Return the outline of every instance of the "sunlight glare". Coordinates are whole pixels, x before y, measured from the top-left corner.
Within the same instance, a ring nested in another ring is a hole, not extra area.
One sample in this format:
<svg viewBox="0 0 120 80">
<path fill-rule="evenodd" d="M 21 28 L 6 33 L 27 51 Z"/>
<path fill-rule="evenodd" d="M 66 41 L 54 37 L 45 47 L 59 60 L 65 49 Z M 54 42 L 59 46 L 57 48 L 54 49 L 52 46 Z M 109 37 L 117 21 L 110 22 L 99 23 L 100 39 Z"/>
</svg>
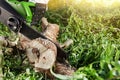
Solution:
<svg viewBox="0 0 120 80">
<path fill-rule="evenodd" d="M 85 2 L 88 2 L 93 4 L 94 5 L 99 4 L 97 3 L 101 3 L 101 4 L 106 6 L 106 7 L 110 6 L 114 3 L 117 2 L 115 3 L 120 3 L 120 0 L 85 0 Z M 84 0 L 75 0 L 75 3 L 79 3 Z"/>
</svg>

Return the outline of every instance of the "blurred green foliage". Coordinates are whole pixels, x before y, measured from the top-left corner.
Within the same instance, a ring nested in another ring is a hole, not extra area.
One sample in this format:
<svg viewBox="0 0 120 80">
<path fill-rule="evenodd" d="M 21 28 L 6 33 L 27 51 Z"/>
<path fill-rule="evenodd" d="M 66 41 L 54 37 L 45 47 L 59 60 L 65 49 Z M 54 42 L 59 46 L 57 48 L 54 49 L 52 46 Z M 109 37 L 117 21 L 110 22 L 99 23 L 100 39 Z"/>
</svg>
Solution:
<svg viewBox="0 0 120 80">
<path fill-rule="evenodd" d="M 75 74 L 78 75 L 85 74 L 87 79 L 90 80 L 119 80 L 120 78 L 120 69 L 119 71 L 120 63 L 120 25 L 120 6 L 115 6 L 113 3 L 113 6 L 106 7 L 102 6 L 93 7 L 90 3 L 88 4 L 83 2 L 83 3 L 67 6 L 68 8 L 64 8 L 57 10 L 52 11 L 52 10 L 47 12 L 49 13 L 47 15 L 49 21 L 59 24 L 61 29 L 60 32 L 59 38 L 58 38 L 61 43 L 68 39 L 72 39 L 74 40 L 74 44 L 69 47 L 70 48 L 65 49 L 69 54 L 69 62 L 78 69 Z"/>
</svg>

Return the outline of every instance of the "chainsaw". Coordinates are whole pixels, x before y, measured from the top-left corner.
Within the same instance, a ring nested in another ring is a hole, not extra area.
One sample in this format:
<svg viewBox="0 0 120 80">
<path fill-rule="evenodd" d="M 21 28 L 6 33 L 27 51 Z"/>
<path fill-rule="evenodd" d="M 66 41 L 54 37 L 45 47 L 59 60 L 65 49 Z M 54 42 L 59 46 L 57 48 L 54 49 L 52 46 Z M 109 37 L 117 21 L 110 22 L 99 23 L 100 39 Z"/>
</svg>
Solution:
<svg viewBox="0 0 120 80">
<path fill-rule="evenodd" d="M 11 30 L 16 33 L 20 33 L 27 37 L 28 38 L 32 40 L 33 39 L 39 38 L 40 37 L 44 39 L 46 39 L 52 42 L 56 45 L 57 49 L 57 57 L 58 61 L 62 61 L 67 58 L 67 55 L 65 51 L 61 48 L 60 47 L 60 46 L 47 38 L 41 33 L 38 32 L 31 27 L 32 25 L 36 25 L 39 24 L 35 22 L 39 22 L 39 21 L 44 15 L 46 9 L 46 5 L 37 3 L 30 2 L 23 0 L 25 1 L 11 0 L 0 0 L 0 22 L 6 26 Z M 43 6 L 38 6 L 41 5 Z"/>
</svg>

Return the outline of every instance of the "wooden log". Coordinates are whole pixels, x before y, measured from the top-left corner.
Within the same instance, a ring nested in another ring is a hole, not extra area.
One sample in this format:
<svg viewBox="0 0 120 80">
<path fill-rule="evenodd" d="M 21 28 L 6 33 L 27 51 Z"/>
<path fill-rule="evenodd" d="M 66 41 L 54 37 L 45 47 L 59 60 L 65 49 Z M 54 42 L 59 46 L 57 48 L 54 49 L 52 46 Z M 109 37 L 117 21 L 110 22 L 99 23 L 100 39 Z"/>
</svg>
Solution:
<svg viewBox="0 0 120 80">
<path fill-rule="evenodd" d="M 21 50 L 24 50 L 27 56 L 30 63 L 34 68 L 36 72 L 43 72 L 45 73 L 53 79 L 53 77 L 50 72 L 50 68 L 54 66 L 55 66 L 55 72 L 59 73 L 60 74 L 67 75 L 71 75 L 74 71 L 73 69 L 68 66 L 65 66 L 67 65 L 63 63 L 63 64 L 56 61 L 57 55 L 57 49 L 55 45 L 55 44 L 50 41 L 45 39 L 39 38 L 32 40 L 29 39 L 23 35 L 19 33 L 19 38 L 15 38 L 17 39 L 14 41 L 9 41 L 11 40 L 4 38 L 6 37 L 0 37 L 0 45 L 11 46 L 9 47 L 15 46 Z M 59 43 L 57 42 L 57 38 L 59 31 L 59 26 L 56 24 L 49 23 L 46 18 L 44 18 L 42 19 L 43 33 L 44 35 L 51 40 L 56 43 Z M 72 43 L 74 42 L 71 40 L 69 40 L 63 44 L 62 47 L 64 47 L 68 46 Z M 1 70 L 2 69 L 0 65 L 0 75 L 2 75 Z M 0 63 L 2 63 L 1 60 L 1 56 L 0 59 Z M 2 51 L 0 51 L 1 52 L 0 55 L 2 54 Z"/>
<path fill-rule="evenodd" d="M 26 54 L 28 58 L 30 63 L 35 67 L 33 68 L 38 68 L 36 70 L 40 69 L 43 70 L 47 70 L 51 68 L 54 64 L 56 60 L 57 53 L 57 49 L 55 45 L 55 44 L 50 41 L 45 39 L 39 38 L 33 40 L 29 40 L 29 39 L 22 35 L 20 38 L 20 43 L 23 49 L 26 50 Z"/>
<path fill-rule="evenodd" d="M 55 24 L 49 23 L 46 18 L 43 17 L 42 20 L 42 25 L 43 35 L 45 35 L 48 39 L 52 40 L 52 41 L 57 43 L 57 39 L 59 32 L 59 25 Z"/>
</svg>

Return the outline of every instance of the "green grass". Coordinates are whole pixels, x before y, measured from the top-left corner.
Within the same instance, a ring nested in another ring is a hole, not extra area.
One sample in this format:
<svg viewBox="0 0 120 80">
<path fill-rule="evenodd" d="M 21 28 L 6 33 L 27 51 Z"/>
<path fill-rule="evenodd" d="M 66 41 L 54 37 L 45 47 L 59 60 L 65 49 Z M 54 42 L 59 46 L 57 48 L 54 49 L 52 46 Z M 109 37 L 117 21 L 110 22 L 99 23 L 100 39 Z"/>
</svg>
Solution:
<svg viewBox="0 0 120 80">
<path fill-rule="evenodd" d="M 72 39 L 74 40 L 74 44 L 67 48 L 65 48 L 65 51 L 68 52 L 69 56 L 68 60 L 72 66 L 76 67 L 78 69 L 77 70 L 74 75 L 77 76 L 74 80 L 83 80 L 87 80 L 85 79 L 92 80 L 119 80 L 120 78 L 120 25 L 120 7 L 109 8 L 101 7 L 103 8 L 98 8 L 88 7 L 81 5 L 78 8 L 78 4 L 74 6 L 69 6 L 66 8 L 64 8 L 56 10 L 49 10 L 46 14 L 46 16 L 51 23 L 56 23 L 60 25 L 60 32 L 58 40 L 61 43 L 68 39 Z M 35 73 L 33 70 L 28 64 L 26 65 L 21 66 L 21 59 L 20 52 L 13 55 L 5 55 L 4 60 L 4 69 L 3 67 L 4 72 L 5 80 L 32 80 L 43 79 L 44 80 L 45 74 Z M 0 28 L 0 34 L 3 35 L 9 35 L 8 30 L 7 28 L 1 25 Z M 78 79 L 77 78 L 78 76 L 80 78 Z"/>
</svg>

